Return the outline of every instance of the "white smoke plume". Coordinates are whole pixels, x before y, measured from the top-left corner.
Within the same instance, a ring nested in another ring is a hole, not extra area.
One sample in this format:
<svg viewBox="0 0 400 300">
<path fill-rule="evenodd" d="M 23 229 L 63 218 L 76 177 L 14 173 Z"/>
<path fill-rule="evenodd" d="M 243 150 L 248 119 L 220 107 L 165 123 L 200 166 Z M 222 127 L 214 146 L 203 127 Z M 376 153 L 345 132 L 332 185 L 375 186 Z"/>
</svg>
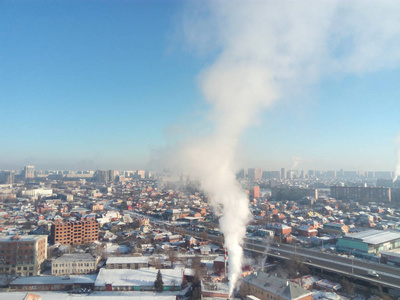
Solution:
<svg viewBox="0 0 400 300">
<path fill-rule="evenodd" d="M 229 255 L 229 278 L 231 295 L 241 274 L 242 260 L 242 242 L 250 216 L 247 196 L 235 180 L 235 153 L 241 136 L 263 107 L 269 107 L 279 99 L 295 98 L 296 94 L 317 83 L 321 77 L 346 73 L 361 74 L 387 68 L 397 67 L 400 60 L 400 2 L 384 0 L 370 1 L 319 1 L 315 0 L 291 1 L 282 0 L 276 1 L 210 1 L 190 1 L 184 10 L 183 25 L 188 44 L 202 55 L 211 55 L 214 62 L 199 75 L 199 85 L 211 108 L 210 118 L 214 131 L 208 137 L 194 138 L 192 142 L 186 144 L 178 154 L 180 163 L 184 170 L 201 181 L 202 187 L 209 195 L 214 206 L 222 208 L 223 214 L 220 223 Z"/>
<path fill-rule="evenodd" d="M 299 157 L 294 157 L 293 155 L 292 160 L 292 164 L 290 170 L 295 170 L 299 164 L 301 160 L 301 158 Z"/>
</svg>

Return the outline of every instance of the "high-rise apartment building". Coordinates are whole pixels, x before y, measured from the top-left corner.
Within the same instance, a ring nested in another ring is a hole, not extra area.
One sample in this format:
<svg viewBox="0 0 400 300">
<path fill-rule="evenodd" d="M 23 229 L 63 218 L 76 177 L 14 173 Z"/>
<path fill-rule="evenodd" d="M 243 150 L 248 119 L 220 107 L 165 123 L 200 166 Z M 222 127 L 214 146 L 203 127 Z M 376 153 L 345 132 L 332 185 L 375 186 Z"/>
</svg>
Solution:
<svg viewBox="0 0 400 300">
<path fill-rule="evenodd" d="M 47 257 L 47 235 L 27 235 L 23 236 L 16 235 L 12 236 L 8 236 L 0 237 L 0 261 L 2 262 L 0 265 L 0 273 L 13 274 L 20 276 L 36 276 L 40 274 L 42 264 Z"/>
<path fill-rule="evenodd" d="M 137 170 L 136 173 L 138 177 L 138 178 L 145 179 L 146 177 L 146 171 L 144 170 Z"/>
<path fill-rule="evenodd" d="M 34 170 L 35 169 L 34 166 L 25 166 L 23 172 L 24 177 L 25 179 L 29 178 L 33 178 L 35 177 Z"/>
<path fill-rule="evenodd" d="M 287 177 L 286 168 L 281 168 L 281 179 L 285 180 Z"/>
<path fill-rule="evenodd" d="M 262 169 L 260 168 L 250 168 L 248 169 L 248 173 L 247 175 L 248 179 L 253 180 L 258 180 L 262 179 Z"/>
<path fill-rule="evenodd" d="M 241 169 L 237 172 L 236 177 L 238 179 L 244 179 L 246 175 L 246 173 L 245 169 Z"/>
<path fill-rule="evenodd" d="M 115 181 L 115 171 L 113 170 L 108 170 L 108 181 L 113 182 Z"/>
<path fill-rule="evenodd" d="M 15 176 L 15 172 L 13 171 L 1 171 L 0 174 L 0 184 L 13 184 L 14 182 Z"/>
<path fill-rule="evenodd" d="M 262 178 L 265 179 L 280 179 L 281 177 L 281 172 L 279 171 L 263 171 L 262 174 Z"/>
<path fill-rule="evenodd" d="M 113 170 L 97 170 L 95 176 L 96 174 L 96 180 L 101 183 L 104 182 L 114 182 L 115 180 L 115 171 Z"/>
<path fill-rule="evenodd" d="M 253 189 L 253 193 L 252 193 L 254 198 L 259 198 L 260 196 L 260 187 L 258 186 L 254 186 Z"/>
<path fill-rule="evenodd" d="M 58 243 L 66 245 L 75 245 L 86 244 L 91 243 L 98 240 L 99 225 L 96 220 L 81 220 L 83 221 L 65 222 L 61 222 L 52 224 L 51 229 L 51 235 L 53 243 Z"/>
<path fill-rule="evenodd" d="M 382 201 L 391 202 L 391 188 L 383 187 L 364 187 L 356 186 L 358 187 L 342 186 L 330 186 L 331 196 L 339 200 L 345 200 L 349 199 L 354 200 Z"/>
</svg>

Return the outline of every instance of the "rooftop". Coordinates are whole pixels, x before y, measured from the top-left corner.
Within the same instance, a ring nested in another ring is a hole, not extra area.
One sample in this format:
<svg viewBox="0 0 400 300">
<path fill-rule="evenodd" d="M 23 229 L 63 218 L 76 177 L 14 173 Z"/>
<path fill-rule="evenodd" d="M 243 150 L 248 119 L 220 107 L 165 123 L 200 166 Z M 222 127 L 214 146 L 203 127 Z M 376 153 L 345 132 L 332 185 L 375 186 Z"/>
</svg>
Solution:
<svg viewBox="0 0 400 300">
<path fill-rule="evenodd" d="M 53 260 L 53 262 L 73 262 L 86 261 L 90 260 L 91 261 L 95 261 L 95 257 L 94 259 L 91 254 L 87 253 L 79 254 L 74 253 L 76 254 L 65 254 Z"/>
<path fill-rule="evenodd" d="M 0 238 L 0 242 L 32 242 L 37 241 L 48 236 L 43 235 L 20 235 L 16 234 L 18 235 L 13 235 L 1 236 Z"/>
<path fill-rule="evenodd" d="M 268 291 L 276 295 L 280 295 L 281 298 L 290 300 L 300 298 L 312 293 L 299 286 L 299 285 L 284 279 L 262 272 L 256 272 L 258 273 L 253 273 L 243 278 L 244 281 L 249 283 L 254 286 L 261 288 L 263 290 Z"/>
<path fill-rule="evenodd" d="M 343 235 L 343 239 L 353 240 L 375 245 L 387 242 L 398 239 L 400 239 L 400 232 L 395 231 L 381 230 L 374 230 L 372 229 L 344 236 Z"/>
<path fill-rule="evenodd" d="M 139 257 L 127 257 L 121 256 L 123 257 L 110 257 L 108 258 L 106 263 L 109 264 L 119 264 L 134 263 L 138 263 L 143 264 L 148 263 L 149 257 L 143 257 L 145 256 Z"/>
<path fill-rule="evenodd" d="M 34 285 L 55 284 L 74 284 L 78 283 L 87 284 L 93 284 L 97 275 L 71 275 L 66 277 L 56 276 L 34 276 L 20 277 L 14 280 L 10 285 Z"/>
<path fill-rule="evenodd" d="M 151 269 L 139 269 L 135 270 L 129 269 L 100 269 L 100 273 L 99 273 L 94 286 L 105 286 L 106 283 L 115 286 L 153 286 L 159 269 L 149 268 Z M 182 279 L 183 269 L 176 268 L 174 269 L 164 269 L 160 270 L 161 272 L 164 285 L 171 285 L 174 281 L 176 286 L 181 285 Z"/>
</svg>

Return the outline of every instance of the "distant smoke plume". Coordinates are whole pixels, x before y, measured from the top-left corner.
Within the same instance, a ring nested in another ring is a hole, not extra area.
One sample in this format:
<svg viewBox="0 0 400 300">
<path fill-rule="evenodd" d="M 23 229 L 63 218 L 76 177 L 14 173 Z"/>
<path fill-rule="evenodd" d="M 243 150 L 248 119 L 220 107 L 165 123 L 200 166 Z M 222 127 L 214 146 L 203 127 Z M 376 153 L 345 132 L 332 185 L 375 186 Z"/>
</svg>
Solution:
<svg viewBox="0 0 400 300">
<path fill-rule="evenodd" d="M 242 242 L 250 216 L 247 196 L 235 180 L 235 152 L 244 130 L 252 124 L 261 108 L 270 106 L 279 99 L 292 97 L 318 81 L 322 76 L 334 73 L 354 73 L 359 74 L 397 66 L 400 59 L 400 2 L 394 1 L 253 1 L 242 1 L 205 1 L 189 2 L 184 13 L 184 31 L 189 44 L 202 54 L 210 54 L 216 57 L 213 63 L 200 74 L 199 83 L 205 98 L 212 106 L 210 118 L 214 131 L 208 137 L 196 138 L 186 144 L 179 153 L 180 165 L 192 176 L 200 179 L 204 190 L 210 197 L 215 207 L 222 207 L 223 214 L 220 223 L 229 255 L 230 294 L 241 274 L 242 260 Z"/>
<path fill-rule="evenodd" d="M 292 157 L 292 164 L 290 170 L 295 170 L 299 164 L 301 160 L 301 158 L 297 157 Z"/>
</svg>

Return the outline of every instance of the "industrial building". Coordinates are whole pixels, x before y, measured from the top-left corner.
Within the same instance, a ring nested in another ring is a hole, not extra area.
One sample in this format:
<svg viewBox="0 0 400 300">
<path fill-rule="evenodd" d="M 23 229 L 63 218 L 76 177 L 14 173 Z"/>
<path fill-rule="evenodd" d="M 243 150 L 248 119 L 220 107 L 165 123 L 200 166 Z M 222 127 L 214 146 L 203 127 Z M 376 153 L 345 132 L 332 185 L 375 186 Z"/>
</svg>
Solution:
<svg viewBox="0 0 400 300">
<path fill-rule="evenodd" d="M 391 250 L 400 248 L 400 232 L 396 231 L 382 230 L 368 230 L 352 234 L 346 235 L 338 239 L 337 245 L 337 249 L 344 252 L 349 252 L 356 256 L 374 260 L 378 260 L 382 253 L 383 252 Z"/>
</svg>

